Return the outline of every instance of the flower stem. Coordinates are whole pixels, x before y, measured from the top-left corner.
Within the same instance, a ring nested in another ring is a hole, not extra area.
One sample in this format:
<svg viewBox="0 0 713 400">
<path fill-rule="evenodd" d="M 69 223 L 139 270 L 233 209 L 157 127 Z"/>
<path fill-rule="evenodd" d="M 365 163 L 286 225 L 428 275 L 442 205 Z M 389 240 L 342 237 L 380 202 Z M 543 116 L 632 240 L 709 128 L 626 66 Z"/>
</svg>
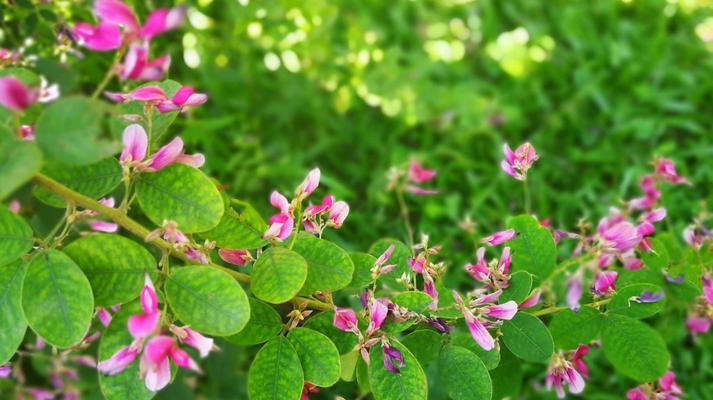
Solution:
<svg viewBox="0 0 713 400">
<path fill-rule="evenodd" d="M 68 202 L 80 207 L 95 211 L 107 217 L 131 233 L 140 238 L 144 239 L 152 231 L 125 215 L 121 210 L 105 206 L 94 200 L 65 186 L 49 177 L 43 174 L 39 173 L 33 176 L 33 180 L 39 185 L 60 196 Z M 149 243 L 175 257 L 187 262 L 191 262 L 185 254 L 177 250 L 168 242 L 160 238 L 157 238 L 150 241 Z M 289 301 L 295 304 L 305 304 L 312 309 L 325 310 L 332 310 L 332 305 L 321 301 L 300 297 L 296 297 Z M 252 278 L 248 275 L 214 263 L 210 263 L 205 266 L 224 271 L 240 282 L 249 283 Z"/>
<path fill-rule="evenodd" d="M 410 220 L 409 214 L 409 210 L 404 198 L 403 194 L 403 190 L 398 186 L 395 191 L 399 205 L 401 214 L 403 219 L 406 230 L 409 247 L 410 250 L 413 254 L 414 240 L 414 235 L 412 226 Z"/>
<path fill-rule="evenodd" d="M 523 179 L 525 180 L 522 180 L 524 197 L 525 209 L 526 214 L 531 215 L 531 203 L 529 187 L 528 182 L 527 184 L 527 179 Z"/>
<path fill-rule="evenodd" d="M 124 46 L 118 50 L 112 63 L 104 77 L 91 96 L 92 99 L 96 99 L 101 93 L 111 80 L 114 75 L 115 75 L 116 71 L 116 67 L 119 63 L 124 52 Z"/>
<path fill-rule="evenodd" d="M 535 316 L 541 316 L 556 313 L 570 308 L 563 306 L 554 306 L 542 309 L 530 313 Z M 583 305 L 583 306 L 598 307 L 602 305 L 608 304 L 611 300 L 611 298 L 605 299 Z"/>
</svg>

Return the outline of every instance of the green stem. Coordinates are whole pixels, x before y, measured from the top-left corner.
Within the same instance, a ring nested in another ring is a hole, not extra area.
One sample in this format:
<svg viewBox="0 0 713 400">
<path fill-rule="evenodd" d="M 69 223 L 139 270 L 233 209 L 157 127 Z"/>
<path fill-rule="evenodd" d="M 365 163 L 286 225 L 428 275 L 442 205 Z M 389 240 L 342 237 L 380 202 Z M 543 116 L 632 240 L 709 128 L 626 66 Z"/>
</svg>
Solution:
<svg viewBox="0 0 713 400">
<path fill-rule="evenodd" d="M 409 214 L 409 210 L 407 205 L 403 196 L 403 191 L 400 187 L 396 187 L 396 194 L 400 209 L 401 214 L 407 233 L 407 239 L 409 244 L 409 248 L 413 255 L 414 239 L 414 235 L 412 226 L 410 221 Z"/>
<path fill-rule="evenodd" d="M 151 231 L 139 223 L 124 214 L 121 210 L 105 206 L 86 196 L 76 192 L 47 176 L 43 174 L 39 173 L 33 176 L 33 180 L 39 185 L 60 196 L 68 202 L 80 207 L 95 211 L 107 217 L 131 233 L 140 238 L 144 239 Z M 172 256 L 187 262 L 191 262 L 185 254 L 177 250 L 168 242 L 160 238 L 156 238 L 148 242 L 156 247 L 165 251 Z M 295 304 L 305 304 L 312 309 L 325 310 L 331 310 L 333 305 L 320 301 L 300 297 L 296 297 L 289 301 Z M 251 279 L 249 275 L 210 262 L 206 266 L 224 271 L 240 282 L 249 283 Z"/>
<path fill-rule="evenodd" d="M 570 308 L 563 306 L 554 306 L 535 311 L 530 314 L 537 316 L 541 316 L 556 313 Z M 605 299 L 583 305 L 583 306 L 598 307 L 602 305 L 608 304 L 611 300 L 611 298 Z"/>
<path fill-rule="evenodd" d="M 112 63 L 104 77 L 91 96 L 92 99 L 96 99 L 101 93 L 111 80 L 114 75 L 116 71 L 116 67 L 119 63 L 124 53 L 124 46 L 118 50 Z"/>
<path fill-rule="evenodd" d="M 531 215 L 531 202 L 530 195 L 529 186 L 527 182 L 527 178 L 522 181 L 523 185 L 523 188 L 525 207 L 526 214 Z"/>
</svg>

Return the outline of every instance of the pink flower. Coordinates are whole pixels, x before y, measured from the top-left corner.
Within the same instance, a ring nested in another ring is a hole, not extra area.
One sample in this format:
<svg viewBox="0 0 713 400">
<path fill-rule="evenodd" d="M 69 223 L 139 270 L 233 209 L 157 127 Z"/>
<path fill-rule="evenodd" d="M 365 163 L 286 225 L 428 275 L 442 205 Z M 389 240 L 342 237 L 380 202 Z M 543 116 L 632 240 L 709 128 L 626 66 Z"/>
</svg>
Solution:
<svg viewBox="0 0 713 400">
<path fill-rule="evenodd" d="M 117 0 L 97 0 L 94 6 L 94 10 L 97 16 L 103 21 L 123 28 L 128 31 L 135 31 L 139 29 L 139 22 L 130 7 L 121 1 Z"/>
<path fill-rule="evenodd" d="M 575 369 L 585 378 L 587 378 L 589 374 L 587 373 L 589 372 L 588 367 L 586 363 L 583 359 L 589 352 L 590 350 L 589 346 L 580 344 L 572 355 L 571 360 Z"/>
<path fill-rule="evenodd" d="M 1 105 L 15 112 L 21 111 L 29 107 L 39 99 L 40 94 L 38 90 L 33 88 L 28 88 L 23 82 L 12 76 L 0 77 L 0 105 Z"/>
<path fill-rule="evenodd" d="M 187 10 L 185 6 L 170 8 L 160 8 L 153 11 L 148 17 L 144 25 L 141 29 L 141 36 L 147 39 L 149 39 L 164 32 L 174 29 L 181 25 L 185 18 Z"/>
<path fill-rule="evenodd" d="M 349 213 L 350 209 L 347 203 L 343 201 L 337 201 L 330 207 L 328 219 L 331 226 L 337 228 L 341 227 L 344 221 Z"/>
<path fill-rule="evenodd" d="M 600 295 L 605 295 L 615 290 L 615 284 L 618 274 L 616 271 L 601 271 L 597 276 L 594 285 L 594 292 Z"/>
<path fill-rule="evenodd" d="M 477 261 L 475 264 L 469 264 L 464 267 L 474 279 L 481 282 L 485 282 L 488 278 L 490 273 L 487 262 L 485 259 L 485 253 L 486 249 L 483 247 L 479 247 L 476 253 Z"/>
<path fill-rule="evenodd" d="M 530 295 L 529 297 L 519 304 L 518 308 L 521 309 L 530 308 L 534 307 L 539 304 L 542 291 L 538 289 L 535 289 Z"/>
<path fill-rule="evenodd" d="M 582 282 L 580 274 L 575 274 L 569 279 L 568 284 L 566 299 L 567 306 L 573 311 L 577 312 L 580 308 L 580 300 L 582 296 Z"/>
<path fill-rule="evenodd" d="M 381 349 L 383 354 L 383 362 L 384 366 L 389 372 L 397 374 L 400 373 L 400 369 L 405 366 L 405 362 L 402 354 L 397 348 L 390 346 L 386 344 L 383 344 Z"/>
<path fill-rule="evenodd" d="M 369 336 L 379 329 L 383 324 L 387 316 L 388 312 L 388 307 L 383 301 L 376 299 L 372 297 L 369 302 L 368 307 L 370 318 L 370 322 L 367 328 L 366 335 Z"/>
<path fill-rule="evenodd" d="M 112 355 L 109 359 L 102 361 L 97 364 L 97 369 L 98 371 L 108 375 L 115 375 L 123 371 L 141 352 L 140 342 L 136 341 L 130 346 L 124 347 Z"/>
<path fill-rule="evenodd" d="M 704 299 L 707 301 L 709 305 L 713 305 L 713 280 L 709 275 L 705 274 L 702 277 L 702 284 L 704 296 Z"/>
<path fill-rule="evenodd" d="M 407 263 L 411 269 L 415 272 L 419 274 L 423 274 L 426 261 L 425 257 L 421 256 L 417 256 L 419 257 L 410 257 L 407 259 Z"/>
<path fill-rule="evenodd" d="M 516 233 L 514 229 L 510 229 L 502 231 L 496 232 L 493 234 L 484 238 L 479 242 L 485 243 L 491 246 L 496 246 L 511 240 L 516 237 Z"/>
<path fill-rule="evenodd" d="M 234 249 L 236 250 L 226 249 L 219 249 L 218 253 L 221 259 L 231 264 L 239 266 L 243 266 L 253 258 L 248 250 Z"/>
<path fill-rule="evenodd" d="M 319 186 L 321 173 L 319 168 L 315 168 L 310 170 L 308 174 L 301 184 L 297 188 L 295 192 L 295 196 L 299 198 L 303 198 L 308 196 Z"/>
<path fill-rule="evenodd" d="M 112 23 L 102 22 L 96 25 L 92 25 L 84 22 L 80 22 L 75 24 L 74 28 L 72 29 L 71 33 L 75 40 L 81 45 L 93 51 L 106 51 L 118 49 L 121 45 L 122 41 L 122 37 L 120 28 Z"/>
<path fill-rule="evenodd" d="M 670 183 L 676 184 L 680 184 L 689 183 L 687 179 L 677 174 L 676 168 L 674 163 L 671 159 L 661 158 L 656 160 L 655 161 L 655 172 L 656 176 Z"/>
<path fill-rule="evenodd" d="M 119 68 L 119 77 L 123 80 L 131 79 L 136 80 L 161 80 L 164 75 L 170 66 L 171 60 L 170 55 L 165 55 L 152 60 L 148 60 L 148 47 L 144 44 L 135 44 L 130 46 L 121 66 Z"/>
<path fill-rule="evenodd" d="M 290 214 L 279 213 L 281 214 L 276 214 L 271 217 L 268 222 L 270 224 L 267 230 L 263 235 L 263 238 L 267 240 L 272 239 L 283 240 L 290 236 L 293 230 L 294 226 L 294 219 Z"/>
<path fill-rule="evenodd" d="M 286 214 L 290 213 L 290 204 L 286 197 L 278 192 L 277 191 L 273 191 L 270 196 L 270 202 L 272 206 L 278 209 L 281 213 Z"/>
<path fill-rule="evenodd" d="M 145 160 L 148 146 L 148 137 L 143 127 L 138 124 L 131 124 L 124 129 L 123 136 L 123 148 L 120 158 L 121 163 L 125 165 L 134 165 L 138 170 L 153 172 L 175 163 L 180 163 L 199 168 L 205 163 L 205 157 L 199 153 L 192 155 L 184 154 L 184 145 L 182 139 L 177 137 L 167 144 L 158 149 L 155 153 Z"/>
<path fill-rule="evenodd" d="M 105 221 L 98 219 L 90 219 L 88 222 L 89 227 L 93 230 L 99 232 L 112 233 L 118 231 L 119 227 L 118 224 Z M 113 208 L 115 205 L 115 200 L 112 196 L 107 198 L 103 198 L 98 201 L 101 204 L 107 207 Z M 87 215 L 94 217 L 98 217 L 99 213 L 92 211 L 87 210 Z"/>
<path fill-rule="evenodd" d="M 486 316 L 504 320 L 510 320 L 514 317 L 518 310 L 518 304 L 514 301 L 511 300 L 503 304 L 495 305 L 484 308 Z"/>
<path fill-rule="evenodd" d="M 143 377 L 147 388 L 152 391 L 158 391 L 165 387 L 170 381 L 170 363 L 169 359 L 174 361 L 180 367 L 193 370 L 200 373 L 201 370 L 195 361 L 183 350 L 178 347 L 176 341 L 173 337 L 162 335 L 158 335 L 149 340 L 145 347 L 141 360 L 141 370 L 144 374 Z"/>
<path fill-rule="evenodd" d="M 178 327 L 174 325 L 170 325 L 170 330 L 181 342 L 198 350 L 200 357 L 203 358 L 207 357 L 211 351 L 215 351 L 220 350 L 214 344 L 214 340 L 203 335 L 198 332 L 193 330 L 186 326 L 182 327 Z"/>
<path fill-rule="evenodd" d="M 647 212 L 642 216 L 642 220 L 643 220 L 649 223 L 659 222 L 665 218 L 667 213 L 665 208 L 661 207 Z"/>
<path fill-rule="evenodd" d="M 605 245 L 614 250 L 622 252 L 632 249 L 642 240 L 642 236 L 634 225 L 626 221 L 622 221 L 598 232 L 605 241 Z"/>
<path fill-rule="evenodd" d="M 506 275 L 509 273 L 509 269 L 511 262 L 510 247 L 504 247 L 500 258 L 498 262 L 498 266 L 497 267 L 500 274 Z"/>
<path fill-rule="evenodd" d="M 133 161 L 143 161 L 145 158 L 147 153 L 148 139 L 147 135 L 143 127 L 138 124 L 131 124 L 124 129 L 123 134 L 123 149 L 119 159 L 123 163 L 130 163 Z"/>
<path fill-rule="evenodd" d="M 208 100 L 208 96 L 203 93 L 195 93 L 193 88 L 188 86 L 182 86 L 170 99 L 166 99 L 158 103 L 156 107 L 162 113 L 173 111 L 183 111 L 189 107 L 191 107 L 203 104 Z"/>
<path fill-rule="evenodd" d="M 528 170 L 539 158 L 533 146 L 529 143 L 525 143 L 521 145 L 513 152 L 506 142 L 503 147 L 505 158 L 501 163 L 501 169 L 509 175 L 518 180 L 526 180 Z"/>
<path fill-rule="evenodd" d="M 413 182 L 417 184 L 427 182 L 435 178 L 437 171 L 433 169 L 427 169 L 422 166 L 418 161 L 412 160 L 409 165 L 408 172 L 408 179 Z"/>
<path fill-rule="evenodd" d="M 331 195 L 323 197 L 322 203 L 318 205 L 314 205 L 310 204 L 310 205 L 306 207 L 303 214 L 305 218 L 311 218 L 318 215 L 328 211 L 332 206 L 335 202 L 335 197 Z"/>
<path fill-rule="evenodd" d="M 105 308 L 99 307 L 96 310 L 96 315 L 100 322 L 104 327 L 108 326 L 112 319 L 112 315 Z"/>
<path fill-rule="evenodd" d="M 132 336 L 136 338 L 141 338 L 146 337 L 152 333 L 157 329 L 161 313 L 158 309 L 158 299 L 152 282 L 150 277 L 147 273 L 145 276 L 145 284 L 140 297 L 143 313 L 134 315 L 129 318 L 128 325 L 128 329 Z"/>
<path fill-rule="evenodd" d="M 356 313 L 352 309 L 346 308 L 341 308 L 334 306 L 334 312 L 333 325 L 338 329 L 348 332 L 358 332 Z"/>
<path fill-rule="evenodd" d="M 648 397 L 645 392 L 642 388 L 636 388 L 628 390 L 626 395 L 627 399 L 628 400 L 648 400 Z"/>
<path fill-rule="evenodd" d="M 579 394 L 584 390 L 585 382 L 581 375 L 572 366 L 567 366 L 563 367 L 553 368 L 548 372 L 546 379 L 546 386 L 548 390 L 552 390 L 553 385 L 559 398 L 564 398 L 565 394 L 563 386 L 567 385 L 570 393 L 575 394 Z"/>
<path fill-rule="evenodd" d="M 0 364 L 0 378 L 7 378 L 11 375 L 12 371 L 12 366 L 8 363 L 4 363 L 6 364 Z"/>
<path fill-rule="evenodd" d="M 110 100 L 121 103 L 126 103 L 134 101 L 142 101 L 153 105 L 157 105 L 163 101 L 167 100 L 167 96 L 162 88 L 155 86 L 144 86 L 127 93 L 109 92 L 104 92 L 104 95 Z"/>
<path fill-rule="evenodd" d="M 457 292 L 453 291 L 453 296 L 456 301 L 456 303 L 461 310 L 464 316 L 466 324 L 470 332 L 472 337 L 484 350 L 489 351 L 495 347 L 495 342 L 493 338 L 490 334 L 481 320 L 473 314 L 473 312 L 465 306 L 460 296 Z"/>
</svg>

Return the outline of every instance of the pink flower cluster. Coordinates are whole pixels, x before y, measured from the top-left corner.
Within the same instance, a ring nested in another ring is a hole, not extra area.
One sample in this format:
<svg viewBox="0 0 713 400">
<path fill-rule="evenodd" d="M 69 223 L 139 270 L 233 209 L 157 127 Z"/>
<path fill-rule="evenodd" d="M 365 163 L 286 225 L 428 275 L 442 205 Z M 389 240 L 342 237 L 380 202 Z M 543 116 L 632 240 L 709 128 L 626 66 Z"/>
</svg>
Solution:
<svg viewBox="0 0 713 400">
<path fill-rule="evenodd" d="M 153 60 L 149 60 L 149 45 L 152 38 L 164 32 L 174 29 L 180 25 L 185 18 L 186 7 L 164 8 L 159 8 L 150 13 L 145 23 L 141 26 L 138 19 L 131 8 L 120 0 L 97 0 L 94 5 L 94 11 L 100 23 L 94 25 L 84 22 L 77 23 L 71 31 L 72 37 L 81 45 L 93 51 L 108 51 L 118 49 L 123 46 L 127 46 L 128 50 L 117 72 L 122 80 L 130 79 L 157 80 L 161 79 L 170 65 L 170 56 L 164 55 Z"/>
<path fill-rule="evenodd" d="M 559 399 L 565 397 L 564 385 L 567 385 L 570 393 L 575 394 L 579 394 L 584 390 L 585 384 L 585 380 L 588 376 L 588 368 L 583 359 L 589 352 L 589 347 L 585 345 L 579 345 L 577 349 L 564 355 L 560 353 L 552 356 L 548 369 L 546 379 L 546 386 L 549 391 L 554 387 Z"/>
<path fill-rule="evenodd" d="M 98 363 L 97 368 L 100 372 L 110 375 L 115 375 L 121 372 L 140 355 L 140 373 L 148 390 L 157 391 L 165 387 L 170 381 L 171 372 L 170 360 L 182 368 L 190 369 L 200 373 L 200 368 L 187 352 L 179 347 L 179 342 L 197 349 L 201 358 L 207 357 L 210 352 L 216 350 L 212 340 L 187 327 L 179 327 L 172 325 L 169 328 L 173 336 L 162 334 L 159 325 L 161 313 L 158 307 L 158 299 L 152 282 L 147 273 L 145 280 L 145 285 L 141 292 L 140 298 L 143 312 L 130 317 L 128 323 L 128 331 L 135 339 L 130 345 L 120 349 L 108 359 Z"/>
<path fill-rule="evenodd" d="M 686 320 L 686 325 L 689 331 L 694 335 L 706 333 L 710 330 L 711 324 L 713 324 L 713 279 L 707 274 L 702 276 L 703 294 L 698 300 L 689 314 Z"/>
<path fill-rule="evenodd" d="M 137 171 L 153 172 L 175 163 L 180 163 L 192 166 L 199 169 L 205 162 L 205 157 L 200 153 L 192 155 L 185 154 L 183 140 L 179 137 L 175 138 L 167 144 L 158 149 L 155 153 L 147 158 L 148 141 L 148 137 L 146 132 L 142 126 L 138 124 L 131 124 L 124 129 L 123 134 L 123 149 L 119 158 L 122 165 L 126 167 L 130 167 Z"/>
<path fill-rule="evenodd" d="M 627 400 L 679 400 L 683 394 L 683 390 L 675 381 L 675 375 L 672 371 L 668 371 L 658 380 L 656 389 L 652 385 L 646 384 L 630 390 L 626 393 Z"/>
<path fill-rule="evenodd" d="M 386 190 L 399 189 L 418 195 L 431 195 L 439 193 L 434 190 L 422 187 L 422 184 L 433 180 L 437 176 L 437 171 L 433 169 L 427 169 L 422 164 L 415 160 L 411 160 L 407 168 L 403 168 L 393 167 L 389 172 L 389 182 Z"/>
<path fill-rule="evenodd" d="M 170 244 L 178 251 L 184 253 L 189 260 L 197 262 L 201 264 L 208 264 L 210 261 L 208 252 L 214 248 L 214 242 L 206 241 L 202 246 L 193 243 L 183 232 L 178 229 L 178 225 L 175 221 L 167 220 L 163 222 L 162 226 L 149 233 L 145 239 L 146 241 L 150 241 L 160 236 Z"/>
<path fill-rule="evenodd" d="M 423 291 L 430 296 L 432 300 L 430 308 L 435 310 L 438 306 L 439 300 L 439 294 L 436 288 L 435 281 L 441 274 L 444 267 L 442 263 L 435 263 L 431 262 L 430 257 L 437 255 L 440 251 L 440 246 L 434 246 L 430 247 L 427 242 L 428 237 L 424 235 L 423 240 L 413 248 L 419 253 L 414 257 L 410 257 L 407 262 L 411 270 L 422 277 L 423 285 Z"/>
<path fill-rule="evenodd" d="M 502 170 L 512 177 L 523 182 L 527 179 L 527 173 L 534 163 L 539 157 L 534 148 L 530 143 L 527 142 L 517 147 L 515 151 L 512 150 L 507 143 L 503 145 L 504 160 L 502 160 L 501 165 Z"/>
<path fill-rule="evenodd" d="M 197 106 L 203 104 L 208 100 L 208 96 L 203 93 L 196 93 L 192 87 L 188 86 L 183 86 L 177 90 L 173 96 L 169 97 L 161 87 L 157 86 L 144 86 L 127 93 L 109 92 L 104 93 L 107 98 L 118 103 L 127 103 L 135 101 L 143 102 L 146 106 L 152 106 L 161 113 L 176 111 L 185 111 L 191 107 Z"/>
</svg>

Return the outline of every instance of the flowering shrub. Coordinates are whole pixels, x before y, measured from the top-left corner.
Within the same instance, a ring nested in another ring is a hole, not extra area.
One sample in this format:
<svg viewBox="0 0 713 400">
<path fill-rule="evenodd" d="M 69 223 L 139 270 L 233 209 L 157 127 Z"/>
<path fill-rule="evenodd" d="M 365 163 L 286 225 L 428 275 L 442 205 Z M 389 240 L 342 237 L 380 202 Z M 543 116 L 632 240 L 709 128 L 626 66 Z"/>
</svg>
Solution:
<svg viewBox="0 0 713 400">
<path fill-rule="evenodd" d="M 660 205 L 662 185 L 692 185 L 677 172 L 672 160 L 656 158 L 651 174 L 640 178 L 643 195 L 613 209 L 596 223 L 580 221 L 577 231 L 564 231 L 536 217 L 530 205 L 528 175 L 548 159 L 527 142 L 513 150 L 505 143 L 502 170 L 523 184 L 523 214 L 505 219 L 501 230 L 479 238 L 472 260 L 458 272 L 473 278 L 467 287 L 451 287 L 444 278 L 449 252 L 424 234 L 417 241 L 407 205 L 438 192 L 428 187 L 439 174 L 416 160 L 390 170 L 386 190 L 394 193 L 406 231 L 404 241 L 387 238 L 352 253 L 322 236 L 349 223 L 350 204 L 327 193 L 317 202 L 322 171 L 312 168 L 290 196 L 273 190 L 268 202 L 277 212 L 266 220 L 250 205 L 201 171 L 205 156 L 187 153 L 181 137 L 171 137 L 173 120 L 210 100 L 208 95 L 164 78 L 171 57 L 149 59 L 152 37 L 179 27 L 186 10 L 179 8 L 154 10 L 142 26 L 132 9 L 119 0 L 97 0 L 94 7 L 97 23 L 77 21 L 63 33 L 87 51 L 116 51 L 115 60 L 91 96 L 60 93 L 14 55 L 0 76 L 0 100 L 3 125 L 0 135 L 0 198 L 10 201 L 0 212 L 0 378 L 11 381 L 15 397 L 78 399 L 78 366 L 96 368 L 101 392 L 106 399 L 149 399 L 172 383 L 179 367 L 199 376 L 202 360 L 219 351 L 216 337 L 228 345 L 260 346 L 247 373 L 247 392 L 251 399 L 306 399 L 341 381 L 357 381 L 360 391 L 379 399 L 426 399 L 435 385 L 425 372 L 436 368 L 438 390 L 453 399 L 486 399 L 511 396 L 523 366 L 539 370 L 540 384 L 560 397 L 587 392 L 590 356 L 603 357 L 616 374 L 631 383 L 628 399 L 678 399 L 686 390 L 677 384 L 665 340 L 644 321 L 657 313 L 686 310 L 690 335 L 707 334 L 713 321 L 713 278 L 709 275 L 711 231 L 698 219 L 678 237 L 655 234 L 667 211 Z M 46 383 L 40 387 L 24 373 L 29 359 L 46 363 Z M 53 220 L 42 212 L 55 207 L 65 212 Z M 25 208 L 31 195 L 43 204 L 42 209 Z M 120 91 L 104 91 L 118 77 Z M 573 249 L 558 245 L 571 240 Z"/>
</svg>

